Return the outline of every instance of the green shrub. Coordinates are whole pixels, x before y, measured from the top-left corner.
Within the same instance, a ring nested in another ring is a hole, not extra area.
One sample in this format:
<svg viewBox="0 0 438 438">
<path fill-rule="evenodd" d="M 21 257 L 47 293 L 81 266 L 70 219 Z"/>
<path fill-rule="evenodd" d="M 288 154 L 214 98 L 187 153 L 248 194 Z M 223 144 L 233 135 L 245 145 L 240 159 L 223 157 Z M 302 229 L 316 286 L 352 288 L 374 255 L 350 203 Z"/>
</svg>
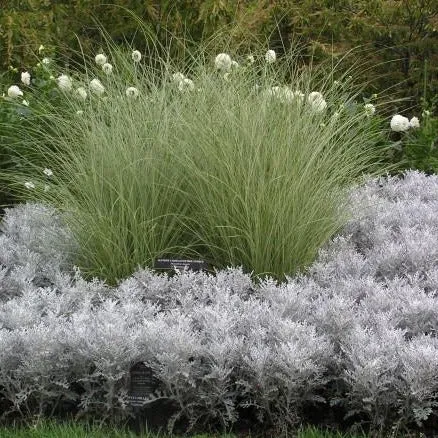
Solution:
<svg viewBox="0 0 438 438">
<path fill-rule="evenodd" d="M 85 272 L 113 282 L 130 274 L 140 265 L 150 265 L 159 256 L 203 257 L 214 266 L 240 265 L 257 275 L 269 274 L 281 279 L 307 266 L 314 258 L 318 250 L 344 223 L 343 207 L 345 190 L 365 173 L 380 171 L 379 162 L 381 150 L 375 146 L 382 137 L 381 128 L 356 101 L 362 91 L 351 84 L 350 76 L 340 74 L 332 69 L 302 69 L 297 53 L 288 53 L 281 61 L 271 64 L 265 61 L 266 47 L 255 50 L 256 64 L 235 54 L 240 66 L 225 73 L 214 70 L 214 55 L 203 48 L 191 53 L 191 63 L 178 66 L 158 55 L 164 50 L 152 48 L 139 64 L 132 61 L 131 54 L 122 51 L 109 41 L 105 54 L 115 69 L 109 76 L 90 62 L 85 68 L 85 75 L 73 70 L 73 90 L 62 94 L 65 110 L 71 114 L 64 117 L 57 107 L 47 106 L 29 124 L 19 143 L 28 162 L 3 175 L 15 182 L 11 186 L 19 198 L 39 198 L 70 214 L 70 224 L 81 246 L 78 263 Z M 105 88 L 103 96 L 94 95 L 90 80 L 99 77 Z M 76 98 L 79 85 L 88 89 L 86 101 Z M 126 87 L 135 87 L 140 95 L 128 98 Z M 171 76 L 179 71 L 190 78 L 177 80 Z M 44 175 L 43 168 L 50 168 L 54 175 Z"/>
<path fill-rule="evenodd" d="M 411 130 L 405 134 L 398 136 L 398 140 L 393 143 L 393 161 L 396 163 L 399 170 L 414 169 L 421 170 L 428 174 L 438 173 L 438 118 L 434 117 L 428 112 L 423 112 L 423 117 L 419 128 Z"/>
</svg>

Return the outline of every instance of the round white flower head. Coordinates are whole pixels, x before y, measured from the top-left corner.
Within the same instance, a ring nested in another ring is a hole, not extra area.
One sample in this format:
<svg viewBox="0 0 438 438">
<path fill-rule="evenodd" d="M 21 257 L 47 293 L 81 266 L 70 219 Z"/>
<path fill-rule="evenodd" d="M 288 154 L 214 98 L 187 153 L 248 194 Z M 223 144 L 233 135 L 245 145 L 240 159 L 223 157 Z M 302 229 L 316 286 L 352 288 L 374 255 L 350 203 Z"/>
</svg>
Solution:
<svg viewBox="0 0 438 438">
<path fill-rule="evenodd" d="M 133 98 L 137 98 L 139 95 L 139 90 L 137 88 L 133 87 L 128 87 L 125 92 L 127 97 Z"/>
<path fill-rule="evenodd" d="M 35 189 L 35 184 L 32 182 L 25 182 L 24 185 L 27 189 Z"/>
<path fill-rule="evenodd" d="M 31 82 L 31 77 L 30 73 L 26 71 L 21 73 L 21 82 L 26 85 L 29 86 Z"/>
<path fill-rule="evenodd" d="M 40 45 L 38 50 L 39 54 L 43 54 L 41 53 L 45 50 L 45 46 L 44 45 Z"/>
<path fill-rule="evenodd" d="M 430 116 L 431 114 L 432 113 L 428 110 L 424 110 L 422 113 L 422 117 L 425 118 Z"/>
<path fill-rule="evenodd" d="M 105 89 L 105 88 L 102 84 L 99 79 L 92 79 L 90 83 L 90 88 L 93 93 L 100 96 L 101 95 L 104 93 Z"/>
<path fill-rule="evenodd" d="M 180 72 L 179 72 L 172 74 L 172 82 L 177 83 L 175 84 L 179 85 L 179 83 L 185 79 L 185 75 Z"/>
<path fill-rule="evenodd" d="M 46 65 L 50 64 L 51 63 L 51 59 L 46 57 L 42 59 L 42 63 Z"/>
<path fill-rule="evenodd" d="M 246 59 L 248 60 L 246 61 L 250 64 L 254 64 L 255 63 L 255 59 L 253 55 L 248 55 Z"/>
<path fill-rule="evenodd" d="M 108 75 L 112 73 L 113 69 L 113 66 L 109 63 L 104 63 L 102 66 L 102 70 Z"/>
<path fill-rule="evenodd" d="M 316 100 L 318 100 L 323 99 L 323 95 L 319 92 L 313 91 L 315 92 L 311 92 L 308 96 L 308 102 L 311 103 Z"/>
<path fill-rule="evenodd" d="M 76 97 L 77 97 L 83 100 L 86 100 L 87 96 L 87 93 L 84 87 L 78 87 L 75 92 Z"/>
<path fill-rule="evenodd" d="M 313 111 L 318 112 L 316 113 L 322 112 L 326 109 L 327 105 L 327 103 L 323 97 L 323 95 L 319 92 L 314 91 L 309 94 L 307 99 L 312 108 Z"/>
<path fill-rule="evenodd" d="M 373 104 L 369 103 L 368 103 L 364 105 L 364 109 L 367 116 L 371 116 L 375 114 L 376 110 L 375 106 Z"/>
<path fill-rule="evenodd" d="M 15 98 L 23 96 L 23 93 L 19 87 L 15 85 L 13 85 L 9 87 L 7 93 L 10 98 Z"/>
<path fill-rule="evenodd" d="M 44 174 L 49 177 L 53 176 L 53 171 L 51 169 L 47 168 L 46 167 L 43 171 Z"/>
<path fill-rule="evenodd" d="M 396 132 L 402 132 L 406 131 L 410 128 L 410 124 L 409 119 L 403 116 L 397 114 L 392 117 L 390 124 L 391 129 Z"/>
<path fill-rule="evenodd" d="M 268 50 L 265 55 L 265 60 L 270 64 L 275 62 L 276 60 L 276 52 L 273 50 Z"/>
<path fill-rule="evenodd" d="M 229 55 L 225 53 L 221 53 L 216 56 L 215 61 L 215 66 L 217 70 L 227 71 L 231 69 L 232 60 L 231 59 L 230 55 Z"/>
<path fill-rule="evenodd" d="M 316 99 L 311 102 L 311 106 L 313 111 L 319 113 L 324 111 L 327 107 L 327 103 L 323 98 L 320 98 Z"/>
<path fill-rule="evenodd" d="M 410 127 L 413 128 L 420 128 L 420 123 L 418 117 L 412 117 L 410 121 Z"/>
<path fill-rule="evenodd" d="M 191 80 L 187 78 L 184 78 L 178 85 L 178 89 L 181 91 L 190 91 L 194 90 L 194 82 Z"/>
<path fill-rule="evenodd" d="M 140 51 L 136 50 L 134 50 L 131 55 L 134 62 L 139 62 L 141 60 L 142 56 Z"/>
<path fill-rule="evenodd" d="M 95 56 L 95 61 L 97 65 L 103 66 L 107 61 L 107 57 L 103 54 L 100 53 Z"/>
<path fill-rule="evenodd" d="M 237 69 L 239 66 L 238 62 L 237 62 L 233 60 L 231 62 L 231 68 L 233 69 Z"/>
<path fill-rule="evenodd" d="M 66 75 L 62 74 L 57 79 L 58 86 L 61 90 L 66 91 L 70 91 L 72 88 L 72 81 L 70 77 Z"/>
</svg>

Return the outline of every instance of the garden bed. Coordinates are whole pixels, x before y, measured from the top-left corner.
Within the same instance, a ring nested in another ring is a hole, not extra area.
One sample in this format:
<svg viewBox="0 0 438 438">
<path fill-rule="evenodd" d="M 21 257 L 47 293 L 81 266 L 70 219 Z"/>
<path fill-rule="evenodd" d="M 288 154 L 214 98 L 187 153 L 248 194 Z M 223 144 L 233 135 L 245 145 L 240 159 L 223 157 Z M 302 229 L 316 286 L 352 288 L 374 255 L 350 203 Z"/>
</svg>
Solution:
<svg viewBox="0 0 438 438">
<path fill-rule="evenodd" d="M 149 404 L 166 399 L 175 409 L 162 423 L 171 429 L 236 428 L 250 421 L 254 430 L 275 430 L 279 433 L 308 420 L 330 424 L 361 425 L 371 430 L 396 428 L 434 429 L 438 391 L 438 214 L 438 177 L 412 171 L 399 178 L 372 180 L 350 194 L 353 219 L 319 254 L 318 258 L 306 272 L 281 283 L 269 278 L 257 282 L 237 267 L 210 274 L 202 272 L 184 272 L 172 277 L 144 268 L 112 288 L 101 281 L 86 281 L 71 264 L 68 249 L 75 245 L 57 212 L 37 204 L 21 205 L 7 211 L 0 228 L 0 400 L 4 418 L 73 413 L 90 418 L 123 422 L 134 412 L 128 401 L 129 370 L 138 361 L 151 368 L 160 383 L 158 390 L 150 394 Z M 314 411 L 322 415 L 315 420 Z"/>
</svg>

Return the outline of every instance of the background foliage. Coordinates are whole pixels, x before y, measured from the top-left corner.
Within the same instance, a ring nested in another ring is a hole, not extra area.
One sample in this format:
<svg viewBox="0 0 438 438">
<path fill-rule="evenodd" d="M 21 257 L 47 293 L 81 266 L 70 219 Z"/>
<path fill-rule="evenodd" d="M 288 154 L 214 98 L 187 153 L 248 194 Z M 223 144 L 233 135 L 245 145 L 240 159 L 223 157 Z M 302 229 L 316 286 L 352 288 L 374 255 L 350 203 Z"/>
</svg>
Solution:
<svg viewBox="0 0 438 438">
<path fill-rule="evenodd" d="M 93 16 L 108 30 L 115 41 L 123 42 L 125 37 L 141 50 L 146 46 L 143 36 L 137 33 L 137 24 L 123 7 L 130 9 L 147 23 L 152 35 L 157 36 L 159 41 L 165 42 L 171 34 L 178 36 L 188 36 L 195 42 L 212 35 L 219 27 L 229 25 L 229 38 L 238 45 L 244 40 L 249 44 L 257 38 L 269 37 L 273 48 L 278 50 L 299 39 L 318 60 L 334 55 L 335 60 L 353 47 L 362 46 L 364 50 L 357 54 L 363 60 L 372 61 L 376 66 L 375 92 L 379 92 L 403 81 L 403 86 L 393 90 L 396 94 L 411 98 L 403 104 L 407 107 L 418 104 L 420 97 L 431 99 L 438 91 L 438 13 L 433 0 L 215 0 L 181 0 L 177 2 L 166 0 L 135 1 L 131 0 L 113 0 L 109 2 L 101 0 L 0 0 L 0 67 L 5 70 L 10 64 L 24 68 L 34 62 L 38 47 L 42 44 L 53 49 L 62 45 L 61 54 L 70 56 L 79 48 L 76 34 L 80 37 L 83 49 L 94 54 L 102 40 Z"/>
</svg>

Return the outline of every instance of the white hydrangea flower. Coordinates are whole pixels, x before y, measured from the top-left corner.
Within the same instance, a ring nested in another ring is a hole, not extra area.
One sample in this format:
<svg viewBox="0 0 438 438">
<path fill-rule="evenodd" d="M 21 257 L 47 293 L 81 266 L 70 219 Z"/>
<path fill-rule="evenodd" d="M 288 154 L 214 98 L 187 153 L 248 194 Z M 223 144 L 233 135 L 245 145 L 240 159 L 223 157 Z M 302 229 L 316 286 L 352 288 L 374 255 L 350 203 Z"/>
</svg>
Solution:
<svg viewBox="0 0 438 438">
<path fill-rule="evenodd" d="M 187 78 L 184 78 L 178 85 L 178 89 L 181 91 L 190 91 L 194 90 L 194 82 L 191 80 Z"/>
<path fill-rule="evenodd" d="M 141 60 L 142 56 L 140 51 L 136 50 L 134 50 L 131 55 L 134 62 L 139 62 Z"/>
<path fill-rule="evenodd" d="M 231 68 L 233 69 L 237 69 L 239 66 L 238 62 L 237 62 L 233 60 L 231 62 Z"/>
<path fill-rule="evenodd" d="M 133 98 L 137 98 L 139 95 L 139 90 L 137 88 L 133 87 L 128 87 L 125 92 L 127 97 Z"/>
<path fill-rule="evenodd" d="M 33 182 L 27 181 L 29 182 L 25 182 L 24 185 L 27 189 L 35 189 L 35 184 Z"/>
<path fill-rule="evenodd" d="M 13 85 L 9 87 L 7 93 L 10 98 L 15 98 L 23 96 L 23 92 L 22 91 L 18 86 L 14 85 Z"/>
<path fill-rule="evenodd" d="M 407 131 L 410 127 L 410 124 L 409 119 L 401 115 L 395 114 L 392 118 L 390 124 L 391 129 L 396 132 L 403 132 Z"/>
<path fill-rule="evenodd" d="M 415 129 L 420 128 L 420 123 L 418 117 L 412 117 L 410 121 L 410 127 Z"/>
<path fill-rule="evenodd" d="M 113 66 L 109 63 L 104 63 L 102 66 L 102 70 L 108 75 L 112 73 L 113 69 Z"/>
<path fill-rule="evenodd" d="M 248 55 L 246 59 L 248 60 L 246 61 L 250 64 L 254 64 L 255 63 L 255 59 L 253 55 Z"/>
<path fill-rule="evenodd" d="M 51 63 L 51 59 L 46 57 L 42 59 L 42 63 L 46 65 L 50 64 Z"/>
<path fill-rule="evenodd" d="M 26 85 L 29 86 L 31 82 L 31 76 L 29 72 L 26 71 L 21 73 L 21 82 Z"/>
<path fill-rule="evenodd" d="M 172 74 L 172 82 L 173 82 L 178 85 L 179 85 L 179 83 L 185 79 L 185 75 L 180 72 L 179 72 Z"/>
<path fill-rule="evenodd" d="M 273 50 L 268 50 L 265 55 L 265 60 L 270 64 L 275 62 L 276 60 L 276 52 Z"/>
<path fill-rule="evenodd" d="M 100 53 L 95 56 L 95 60 L 96 64 L 102 66 L 106 63 L 107 63 L 107 58 L 104 54 Z"/>
<path fill-rule="evenodd" d="M 53 171 L 51 169 L 47 168 L 46 167 L 43 171 L 44 174 L 49 177 L 53 176 Z"/>
<path fill-rule="evenodd" d="M 75 92 L 76 96 L 79 98 L 83 100 L 86 100 L 87 96 L 87 93 L 85 88 L 83 87 L 78 87 Z"/>
<path fill-rule="evenodd" d="M 368 103 L 364 105 L 364 109 L 367 116 L 371 116 L 375 114 L 376 110 L 375 106 L 373 104 L 369 103 Z"/>
<path fill-rule="evenodd" d="M 231 69 L 232 61 L 230 56 L 226 53 L 221 53 L 216 56 L 215 61 L 215 66 L 217 70 L 226 71 L 230 70 Z"/>
<path fill-rule="evenodd" d="M 64 74 L 61 74 L 57 79 L 58 86 L 61 90 L 66 91 L 70 91 L 72 88 L 72 81 L 70 77 Z"/>
<path fill-rule="evenodd" d="M 101 95 L 105 92 L 105 88 L 102 84 L 99 79 L 92 79 L 90 83 L 90 88 L 93 93 L 100 96 Z"/>
</svg>

